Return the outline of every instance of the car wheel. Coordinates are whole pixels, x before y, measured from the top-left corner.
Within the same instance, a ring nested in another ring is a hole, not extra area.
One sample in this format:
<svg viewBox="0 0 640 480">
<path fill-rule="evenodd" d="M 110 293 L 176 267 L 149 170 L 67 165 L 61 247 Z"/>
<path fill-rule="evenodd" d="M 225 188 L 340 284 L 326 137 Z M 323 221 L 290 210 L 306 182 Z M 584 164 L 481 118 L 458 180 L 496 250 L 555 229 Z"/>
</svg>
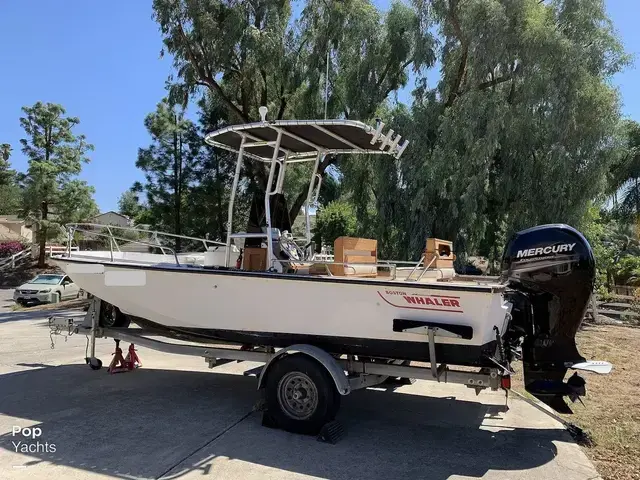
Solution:
<svg viewBox="0 0 640 480">
<path fill-rule="evenodd" d="M 104 328 L 124 328 L 129 326 L 130 320 L 128 316 L 122 313 L 118 307 L 103 301 L 101 301 L 99 320 L 100 326 Z"/>
</svg>

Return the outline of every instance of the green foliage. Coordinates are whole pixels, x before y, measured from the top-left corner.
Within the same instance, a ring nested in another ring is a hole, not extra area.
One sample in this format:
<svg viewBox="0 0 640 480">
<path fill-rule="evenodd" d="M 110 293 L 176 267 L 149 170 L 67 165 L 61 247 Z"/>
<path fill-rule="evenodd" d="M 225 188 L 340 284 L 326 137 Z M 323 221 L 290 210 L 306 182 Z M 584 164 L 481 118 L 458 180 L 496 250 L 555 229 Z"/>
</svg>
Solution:
<svg viewBox="0 0 640 480">
<path fill-rule="evenodd" d="M 629 62 L 600 0 L 469 0 L 417 0 L 393 3 L 385 16 L 369 0 L 305 0 L 299 19 L 292 19 L 290 2 L 277 0 L 154 0 L 154 15 L 160 27 L 166 49 L 172 56 L 177 75 L 169 79 L 171 99 L 183 103 L 201 87 L 207 92 L 201 104 L 200 135 L 229 123 L 257 120 L 259 105 L 269 106 L 269 119 L 323 117 L 327 87 L 327 116 L 369 121 L 376 116 L 412 142 L 401 158 L 357 156 L 338 161 L 329 155 L 318 169 L 324 178 L 316 232 L 324 243 L 332 243 L 336 236 L 347 234 L 378 238 L 381 258 L 417 259 L 428 235 L 453 240 L 460 259 L 467 253 L 487 256 L 494 265 L 509 234 L 536 224 L 561 222 L 584 226 L 598 257 L 598 284 L 605 288 L 617 279 L 633 278 L 632 260 L 625 260 L 625 268 L 617 271 L 616 262 L 632 256 L 616 235 L 631 220 L 637 220 L 640 130 L 636 123 L 620 121 L 619 97 L 609 80 Z M 202 222 L 181 221 L 188 231 L 202 230 L 224 239 L 229 195 L 236 157 L 204 147 L 196 164 L 188 208 L 201 213 Z M 264 190 L 267 176 L 262 165 L 247 161 L 242 167 L 236 210 L 241 225 L 253 194 Z M 294 220 L 307 196 L 309 164 L 290 168 L 285 185 Z M 405 83 L 412 67 L 419 79 L 411 107 L 387 103 L 390 95 Z M 596 205 L 617 190 L 621 198 L 615 219 L 601 216 Z M 434 85 L 427 84 L 425 71 L 438 62 L 442 76 Z"/>
<path fill-rule="evenodd" d="M 407 81 L 407 68 L 412 64 L 416 67 L 433 64 L 433 37 L 420 29 L 418 19 L 413 9 L 399 2 L 393 4 L 385 19 L 370 0 L 353 0 L 342 2 L 306 1 L 300 18 L 293 21 L 290 1 L 268 0 L 257 3 L 251 0 L 153 0 L 154 18 L 159 23 L 166 49 L 173 57 L 178 79 L 170 78 L 174 98 L 181 100 L 201 86 L 207 87 L 227 109 L 232 121 L 258 119 L 258 106 L 267 105 L 275 118 L 284 118 L 293 115 L 321 115 L 323 111 L 324 75 L 326 67 L 326 52 L 330 51 L 329 77 L 330 81 L 329 115 L 343 113 L 367 119 L 383 99 Z"/>
<path fill-rule="evenodd" d="M 189 206 L 196 214 L 192 216 L 194 220 L 188 227 L 191 235 L 201 237 L 208 235 L 211 240 L 226 241 L 228 208 L 237 160 L 237 154 L 212 147 L 205 144 L 203 136 L 207 132 L 213 131 L 223 127 L 228 123 L 228 112 L 215 97 L 206 94 L 200 102 L 199 130 L 203 147 L 196 169 L 196 180 L 190 192 Z M 245 230 L 252 191 L 248 187 L 248 179 L 257 162 L 253 161 L 246 161 L 241 167 L 241 179 L 234 203 L 234 220 L 235 230 Z"/>
<path fill-rule="evenodd" d="M 197 131 L 190 127 L 190 143 L 197 154 L 190 157 L 188 181 L 183 188 L 186 201 L 180 204 L 180 225 L 182 234 L 197 237 L 208 237 L 212 240 L 225 241 L 227 232 L 227 219 L 229 202 L 237 160 L 237 154 L 207 146 L 204 141 L 204 133 L 218 129 L 228 124 L 228 110 L 214 97 L 207 93 L 198 104 L 200 108 Z M 153 176 L 153 181 L 135 185 L 131 192 L 125 192 L 121 198 L 120 208 L 122 213 L 135 217 L 137 223 L 151 225 L 156 228 L 173 232 L 172 225 L 164 218 L 175 219 L 175 203 L 165 198 L 162 202 L 150 203 L 148 197 L 157 198 L 156 192 L 163 191 L 165 195 L 172 194 L 172 186 L 156 179 L 158 168 L 165 172 L 171 172 L 172 167 L 165 163 L 147 167 L 146 174 Z M 250 205 L 257 188 L 256 184 L 250 180 L 256 176 L 255 170 L 262 167 L 257 161 L 247 160 L 241 166 L 239 186 L 234 203 L 234 230 L 245 230 Z M 288 166 L 285 191 L 289 193 L 308 188 L 311 167 L 307 163 Z M 324 180 L 320 202 L 325 203 L 338 197 L 339 186 L 337 181 L 333 176 L 327 175 Z M 136 197 L 139 193 L 147 197 L 147 205 L 141 206 Z"/>
<path fill-rule="evenodd" d="M 10 144 L 0 144 L 0 214 L 15 214 L 19 212 L 21 199 L 21 192 L 17 182 L 16 172 L 10 168 L 10 164 L 9 160 L 12 150 Z"/>
<path fill-rule="evenodd" d="M 351 160 L 355 166 L 341 164 L 348 196 L 355 204 L 359 219 L 381 239 L 380 251 L 399 253 L 400 257 L 415 258 L 429 235 L 453 240 L 457 251 L 499 258 L 504 240 L 515 231 L 538 224 L 558 222 L 578 224 L 591 201 L 600 197 L 604 190 L 607 171 L 625 149 L 619 137 L 619 95 L 610 83 L 611 76 L 628 62 L 600 0 L 540 2 L 536 0 L 470 1 L 415 1 L 422 28 L 439 28 L 442 42 L 438 54 L 442 75 L 436 86 L 427 85 L 425 78 L 420 78 L 411 111 L 401 108 L 383 113 L 389 125 L 412 141 L 400 161 L 363 159 Z"/>
<path fill-rule="evenodd" d="M 608 191 L 611 195 L 613 200 L 613 215 L 625 222 L 638 222 L 640 218 L 640 124 L 631 120 L 624 121 L 621 128 L 624 144 L 624 152 L 612 167 L 608 179 Z"/>
<path fill-rule="evenodd" d="M 336 238 L 343 236 L 352 236 L 356 234 L 357 224 L 356 215 L 351 204 L 344 202 L 334 201 L 318 210 L 316 214 L 316 221 L 314 233 L 314 239 L 318 248 L 321 245 L 328 245 L 332 247 Z"/>
<path fill-rule="evenodd" d="M 596 272 L 595 289 L 601 294 L 608 292 L 613 284 L 612 270 L 615 264 L 616 251 L 606 242 L 607 232 L 613 228 L 606 218 L 602 218 L 600 210 L 597 206 L 592 205 L 587 209 L 580 225 L 580 230 L 589 242 L 593 250 L 594 256 L 596 260 Z"/>
<path fill-rule="evenodd" d="M 78 222 L 97 214 L 97 207 L 92 197 L 95 190 L 84 182 L 74 178 L 81 172 L 82 164 L 90 162 L 87 153 L 93 149 L 93 145 L 87 143 L 84 135 L 75 135 L 72 130 L 79 124 L 79 118 L 66 116 L 66 111 L 61 105 L 38 102 L 31 107 L 23 107 L 24 117 L 20 118 L 20 122 L 26 134 L 26 138 L 21 139 L 22 151 L 29 160 L 28 170 L 21 180 L 23 185 L 23 201 L 22 208 L 25 218 L 31 218 L 38 222 L 37 238 L 40 245 L 39 265 L 44 266 L 44 248 L 47 240 L 57 238 L 61 232 L 61 226 L 68 222 Z"/>
<path fill-rule="evenodd" d="M 306 0 L 299 19 L 293 19 L 290 0 L 266 0 L 257 3 L 251 0 L 153 0 L 154 16 L 160 27 L 166 50 L 172 55 L 177 78 L 169 77 L 171 99 L 184 103 L 201 87 L 205 87 L 220 106 L 226 110 L 226 117 L 233 123 L 257 120 L 259 106 L 269 107 L 269 119 L 323 117 L 327 91 L 327 115 L 369 120 L 378 107 L 390 94 L 406 84 L 410 66 L 416 70 L 433 65 L 435 40 L 429 30 L 424 27 L 414 9 L 400 2 L 395 2 L 385 17 L 370 0 L 330 1 Z M 267 175 L 263 165 L 256 165 L 244 172 L 253 190 L 264 191 Z M 298 215 L 306 197 L 305 184 L 291 192 L 290 213 L 292 220 Z M 329 155 L 319 167 L 319 174 L 324 175 L 337 159 Z M 327 85 L 326 74 L 327 66 L 329 72 Z"/>
<path fill-rule="evenodd" d="M 613 285 L 640 285 L 640 242 L 633 227 L 611 218 L 599 211 L 598 207 L 592 205 L 587 211 L 580 225 L 581 230 L 591 245 L 596 259 L 597 274 L 596 279 L 596 288 L 599 293 L 603 294 L 612 290 Z"/>
<path fill-rule="evenodd" d="M 0 185 L 0 215 L 13 214 L 18 214 L 21 208 L 22 194 L 20 187 L 14 182 L 4 185 Z"/>
<path fill-rule="evenodd" d="M 13 180 L 14 172 L 10 168 L 9 160 L 11 153 L 11 146 L 8 144 L 0 144 L 0 187 L 8 184 Z"/>
<path fill-rule="evenodd" d="M 184 118 L 184 112 L 179 112 L 166 101 L 162 101 L 157 107 L 156 111 L 145 118 L 145 125 L 152 138 L 152 144 L 147 148 L 140 148 L 136 164 L 145 174 L 145 184 L 134 184 L 134 193 L 145 192 L 148 209 L 147 221 L 155 228 L 179 235 L 183 235 L 183 225 L 191 221 L 185 213 L 197 214 L 187 208 L 190 189 L 196 178 L 196 166 L 203 144 L 196 127 L 192 122 Z M 175 249 L 180 250 L 180 240 L 176 239 Z"/>
<path fill-rule="evenodd" d="M 621 259 L 616 269 L 616 275 L 618 284 L 627 285 L 640 286 L 640 256 L 626 256 Z"/>
<path fill-rule="evenodd" d="M 134 223 L 139 223 L 140 218 L 144 215 L 146 208 L 139 202 L 139 198 L 136 192 L 134 192 L 131 188 L 122 194 L 118 200 L 118 207 L 119 213 L 128 217 L 134 221 Z"/>
</svg>

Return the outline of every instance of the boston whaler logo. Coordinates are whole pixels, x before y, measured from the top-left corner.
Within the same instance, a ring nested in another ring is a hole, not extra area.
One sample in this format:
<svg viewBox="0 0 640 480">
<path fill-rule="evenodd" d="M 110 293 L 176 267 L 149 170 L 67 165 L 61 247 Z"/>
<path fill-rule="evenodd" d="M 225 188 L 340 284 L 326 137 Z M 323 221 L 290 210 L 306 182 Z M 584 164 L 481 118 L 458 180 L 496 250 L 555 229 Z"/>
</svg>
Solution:
<svg viewBox="0 0 640 480">
<path fill-rule="evenodd" d="M 464 313 L 460 303 L 460 297 L 444 295 L 430 295 L 413 293 L 409 293 L 404 291 L 392 290 L 385 290 L 383 291 L 378 291 L 378 295 L 388 304 L 400 308 L 404 308 L 418 310 L 433 310 L 460 313 Z"/>
<path fill-rule="evenodd" d="M 435 296 L 407 295 L 403 296 L 405 301 L 409 304 L 420 305 L 430 305 L 444 307 L 460 307 L 459 301 L 453 298 L 439 298 Z"/>
<path fill-rule="evenodd" d="M 526 249 L 522 250 L 518 250 L 516 258 L 524 258 L 535 257 L 543 255 L 555 254 L 560 253 L 567 253 L 572 252 L 574 247 L 575 247 L 576 243 L 572 243 L 570 244 L 564 244 L 542 247 Z"/>
</svg>

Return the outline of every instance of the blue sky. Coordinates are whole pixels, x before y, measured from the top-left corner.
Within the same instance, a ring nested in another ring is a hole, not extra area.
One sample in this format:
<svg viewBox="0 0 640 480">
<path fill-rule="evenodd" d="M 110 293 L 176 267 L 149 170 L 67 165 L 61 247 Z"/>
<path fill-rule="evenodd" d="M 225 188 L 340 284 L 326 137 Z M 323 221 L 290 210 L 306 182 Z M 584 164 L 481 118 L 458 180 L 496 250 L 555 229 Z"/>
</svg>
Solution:
<svg viewBox="0 0 640 480">
<path fill-rule="evenodd" d="M 170 60 L 158 58 L 162 45 L 160 33 L 151 17 L 151 0 L 122 0 L 100 1 L 72 0 L 59 1 L 39 0 L 3 0 L 0 11 L 0 143 L 10 143 L 14 149 L 12 160 L 13 167 L 24 172 L 27 161 L 20 152 L 19 140 L 24 134 L 18 123 L 22 107 L 39 101 L 61 103 L 69 114 L 81 118 L 77 133 L 84 133 L 95 146 L 91 163 L 86 165 L 81 176 L 97 189 L 95 197 L 102 211 L 117 209 L 117 198 L 135 181 L 143 178 L 135 166 L 138 147 L 148 146 L 149 138 L 143 124 L 144 118 L 164 95 L 165 81 L 171 70 Z M 608 10 L 622 38 L 628 52 L 637 54 L 640 50 L 640 30 L 637 26 L 640 10 L 639 0 L 606 0 Z M 613 79 L 622 92 L 624 114 L 640 121 L 640 72 L 633 67 Z M 400 96 L 400 100 L 408 99 L 410 86 Z M 389 0 L 375 0 L 382 8 L 389 4 Z"/>
</svg>

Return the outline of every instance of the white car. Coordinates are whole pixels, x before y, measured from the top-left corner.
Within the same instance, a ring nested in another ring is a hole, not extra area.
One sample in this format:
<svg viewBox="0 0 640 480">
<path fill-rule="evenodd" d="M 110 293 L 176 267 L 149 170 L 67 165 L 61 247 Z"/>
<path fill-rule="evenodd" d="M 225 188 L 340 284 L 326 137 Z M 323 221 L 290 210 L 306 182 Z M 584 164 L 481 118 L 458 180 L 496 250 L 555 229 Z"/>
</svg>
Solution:
<svg viewBox="0 0 640 480">
<path fill-rule="evenodd" d="M 68 276 L 61 274 L 42 274 L 37 276 L 32 280 L 15 289 L 13 298 L 16 303 L 23 305 L 30 303 L 56 303 L 62 300 L 73 299 L 80 297 L 80 289 Z"/>
</svg>

